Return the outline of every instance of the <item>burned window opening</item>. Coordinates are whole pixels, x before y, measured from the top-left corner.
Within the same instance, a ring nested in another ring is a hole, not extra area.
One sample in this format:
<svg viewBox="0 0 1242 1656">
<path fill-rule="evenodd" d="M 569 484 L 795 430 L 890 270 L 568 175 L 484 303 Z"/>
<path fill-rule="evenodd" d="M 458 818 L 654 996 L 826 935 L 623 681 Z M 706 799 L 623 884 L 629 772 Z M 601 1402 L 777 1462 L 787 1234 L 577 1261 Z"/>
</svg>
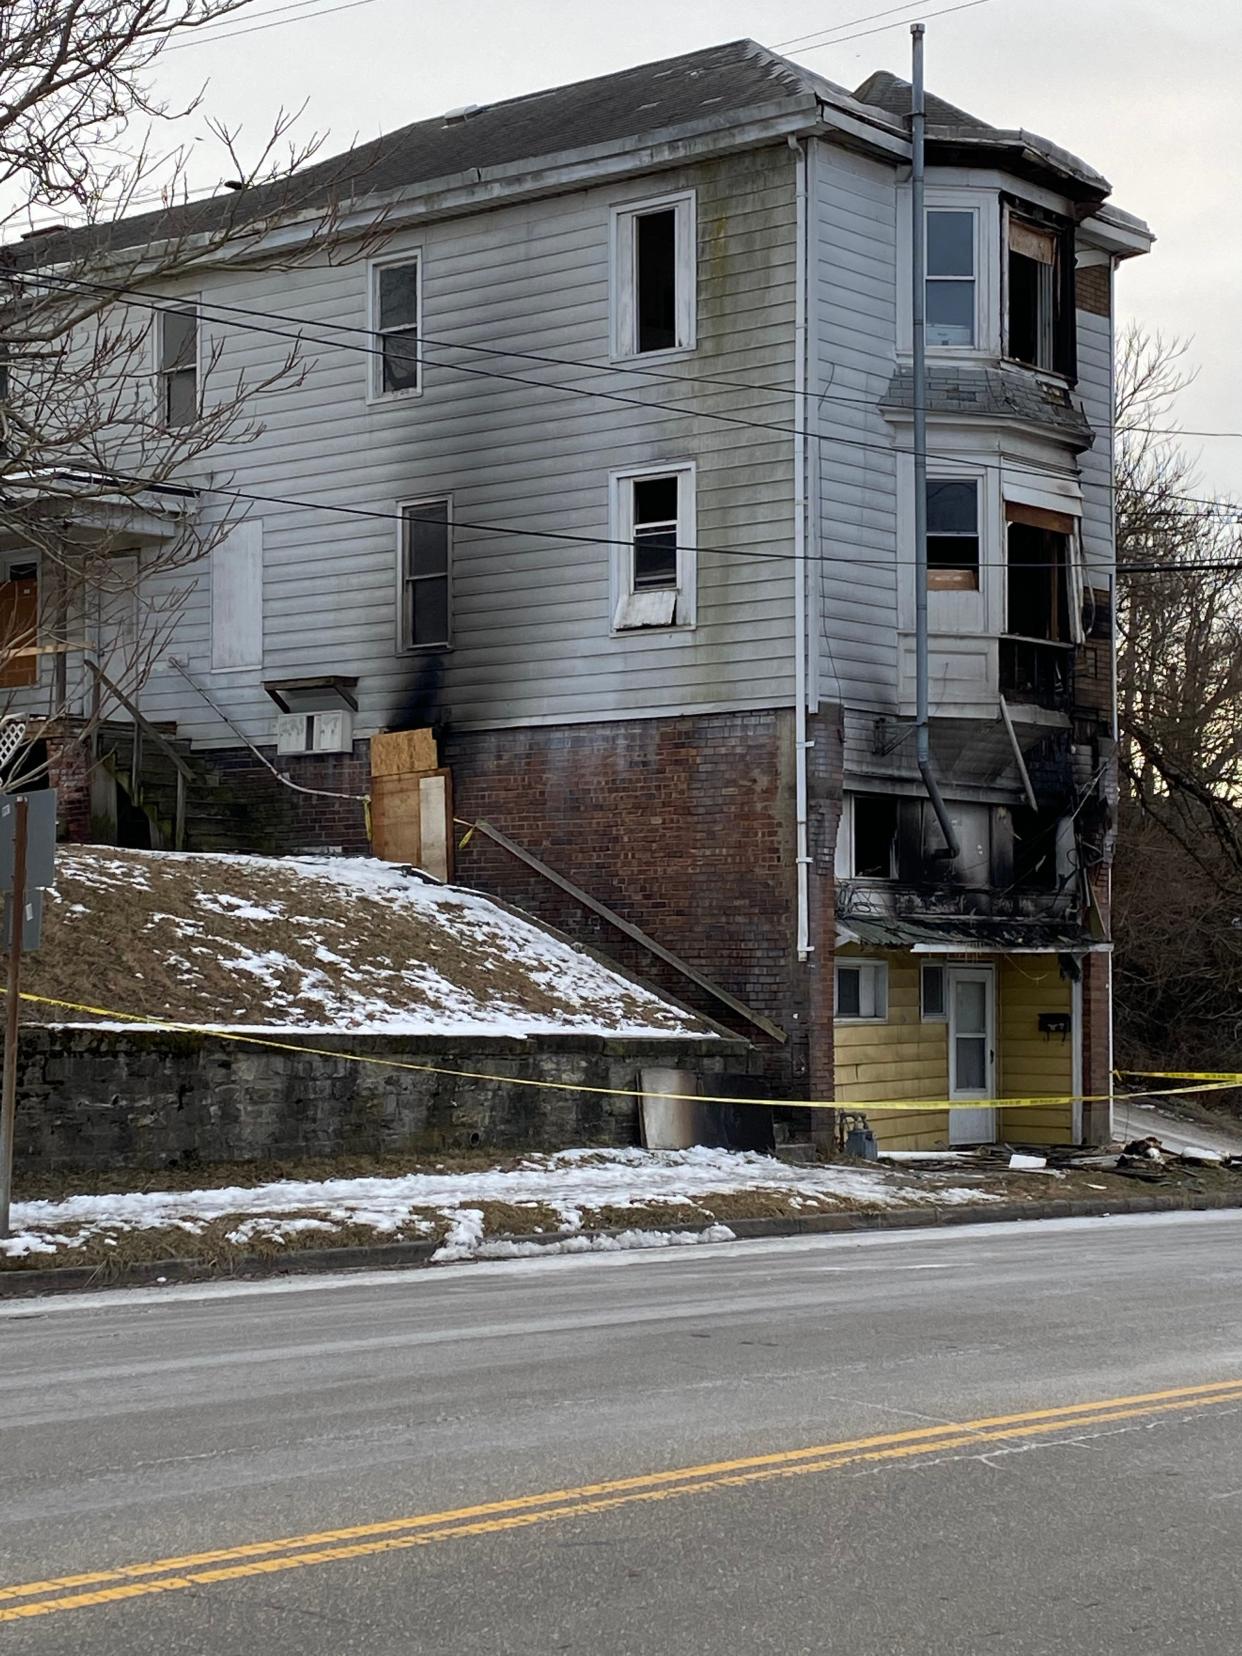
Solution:
<svg viewBox="0 0 1242 1656">
<path fill-rule="evenodd" d="M 853 796 L 853 875 L 858 878 L 889 879 L 896 874 L 897 802 L 895 797 L 860 795 Z"/>
<path fill-rule="evenodd" d="M 1039 515 L 1051 521 L 1057 515 L 1030 513 L 1015 521 L 1013 508 L 1009 508 L 1007 552 L 1008 576 L 1006 632 L 1009 636 L 1060 643 L 1072 643 L 1068 599 L 1068 574 L 1070 554 L 1070 532 L 1028 520 Z"/>
<path fill-rule="evenodd" d="M 637 348 L 639 354 L 672 349 L 677 346 L 676 210 L 671 207 L 637 215 L 634 222 L 637 331 Z"/>
<path fill-rule="evenodd" d="M 1046 891 L 1054 891 L 1059 884 L 1058 847 L 1061 817 L 1057 810 L 1033 810 L 1026 806 L 1017 806 L 1012 809 L 1014 848 L 1014 882 L 1016 886 Z"/>
<path fill-rule="evenodd" d="M 1061 373 L 1072 378 L 1075 370 L 1074 309 L 1072 290 L 1074 267 L 1072 239 L 1063 226 L 1054 228 L 1014 216 L 1008 219 L 1006 282 L 1007 291 L 1006 352 L 1011 359 L 1038 370 Z"/>
</svg>

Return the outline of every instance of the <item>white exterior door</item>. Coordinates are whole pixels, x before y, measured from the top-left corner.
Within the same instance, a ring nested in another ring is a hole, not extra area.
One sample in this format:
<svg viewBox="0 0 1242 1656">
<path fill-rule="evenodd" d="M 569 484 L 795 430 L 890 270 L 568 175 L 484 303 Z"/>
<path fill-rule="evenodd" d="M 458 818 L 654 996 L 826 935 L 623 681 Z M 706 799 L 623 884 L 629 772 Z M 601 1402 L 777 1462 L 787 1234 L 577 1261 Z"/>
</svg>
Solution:
<svg viewBox="0 0 1242 1656">
<path fill-rule="evenodd" d="M 988 1099 L 995 1097 L 995 976 L 990 966 L 952 968 L 948 969 L 949 1015 L 948 1027 L 950 1099 L 955 1100 Z M 995 1109 L 985 1106 L 950 1109 L 950 1144 L 993 1142 L 996 1134 Z"/>
</svg>

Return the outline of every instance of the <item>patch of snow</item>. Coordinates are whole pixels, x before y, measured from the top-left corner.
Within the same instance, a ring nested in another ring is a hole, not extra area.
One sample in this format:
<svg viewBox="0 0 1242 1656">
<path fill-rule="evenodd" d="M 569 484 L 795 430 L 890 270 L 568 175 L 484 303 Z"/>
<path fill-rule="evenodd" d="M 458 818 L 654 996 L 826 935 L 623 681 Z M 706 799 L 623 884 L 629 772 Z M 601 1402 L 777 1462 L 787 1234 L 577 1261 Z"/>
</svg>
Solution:
<svg viewBox="0 0 1242 1656">
<path fill-rule="evenodd" d="M 397 1232 L 427 1234 L 433 1212 L 449 1220 L 439 1257 L 476 1257 L 484 1239 L 483 1203 L 540 1204 L 552 1210 L 559 1231 L 581 1231 L 585 1210 L 695 1206 L 714 1194 L 773 1192 L 830 1207 L 841 1197 L 873 1208 L 900 1204 L 1001 1201 L 1001 1195 L 967 1186 L 939 1185 L 925 1178 L 912 1184 L 897 1172 L 874 1168 L 791 1165 L 761 1154 L 700 1147 L 675 1152 L 620 1147 L 530 1155 L 514 1168 L 305 1181 L 283 1180 L 253 1187 L 80 1195 L 59 1200 L 15 1203 L 12 1223 L 27 1250 L 44 1237 L 50 1240 L 44 1251 L 72 1251 L 99 1234 L 174 1228 L 197 1234 L 208 1222 L 237 1215 L 235 1233 L 270 1236 L 302 1221 L 316 1228 L 358 1227 L 383 1236 Z"/>
<path fill-rule="evenodd" d="M 483 1242 L 473 1249 L 449 1250 L 443 1246 L 433 1256 L 433 1263 L 459 1262 L 466 1259 L 497 1260 L 594 1253 L 612 1253 L 639 1249 L 737 1241 L 736 1234 L 724 1224 L 713 1224 L 700 1231 L 628 1230 L 612 1235 L 570 1237 L 547 1243 L 501 1240 Z"/>
</svg>

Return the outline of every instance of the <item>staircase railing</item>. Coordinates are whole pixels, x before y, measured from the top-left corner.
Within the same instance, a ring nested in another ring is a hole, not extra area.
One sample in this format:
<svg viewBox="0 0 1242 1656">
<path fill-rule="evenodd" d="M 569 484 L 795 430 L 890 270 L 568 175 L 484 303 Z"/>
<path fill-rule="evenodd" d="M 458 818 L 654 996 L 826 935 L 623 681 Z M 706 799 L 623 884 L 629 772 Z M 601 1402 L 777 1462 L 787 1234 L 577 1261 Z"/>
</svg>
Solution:
<svg viewBox="0 0 1242 1656">
<path fill-rule="evenodd" d="M 176 772 L 176 793 L 174 835 L 174 849 L 179 851 L 185 849 L 187 787 L 194 777 L 193 770 L 162 733 L 142 713 L 129 696 L 114 683 L 98 664 L 87 657 L 83 662 L 97 680 L 129 713 L 135 728 L 131 772 L 134 801 L 137 805 L 138 779 L 140 772 L 141 742 L 144 737 L 153 742 L 173 764 Z"/>
</svg>

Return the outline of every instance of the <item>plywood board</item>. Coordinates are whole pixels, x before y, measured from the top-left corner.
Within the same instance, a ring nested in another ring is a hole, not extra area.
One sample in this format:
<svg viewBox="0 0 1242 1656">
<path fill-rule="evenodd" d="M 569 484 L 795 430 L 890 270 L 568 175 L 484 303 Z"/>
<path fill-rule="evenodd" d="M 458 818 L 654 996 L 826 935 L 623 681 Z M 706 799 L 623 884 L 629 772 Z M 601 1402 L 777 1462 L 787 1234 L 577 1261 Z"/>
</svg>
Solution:
<svg viewBox="0 0 1242 1656">
<path fill-rule="evenodd" d="M 373 777 L 385 777 L 433 771 L 440 765 L 434 730 L 424 729 L 376 733 L 371 740 L 371 772 Z"/>
<path fill-rule="evenodd" d="M 372 840 L 375 855 L 381 859 L 421 866 L 420 778 L 416 776 L 373 776 L 371 794 Z"/>
</svg>

